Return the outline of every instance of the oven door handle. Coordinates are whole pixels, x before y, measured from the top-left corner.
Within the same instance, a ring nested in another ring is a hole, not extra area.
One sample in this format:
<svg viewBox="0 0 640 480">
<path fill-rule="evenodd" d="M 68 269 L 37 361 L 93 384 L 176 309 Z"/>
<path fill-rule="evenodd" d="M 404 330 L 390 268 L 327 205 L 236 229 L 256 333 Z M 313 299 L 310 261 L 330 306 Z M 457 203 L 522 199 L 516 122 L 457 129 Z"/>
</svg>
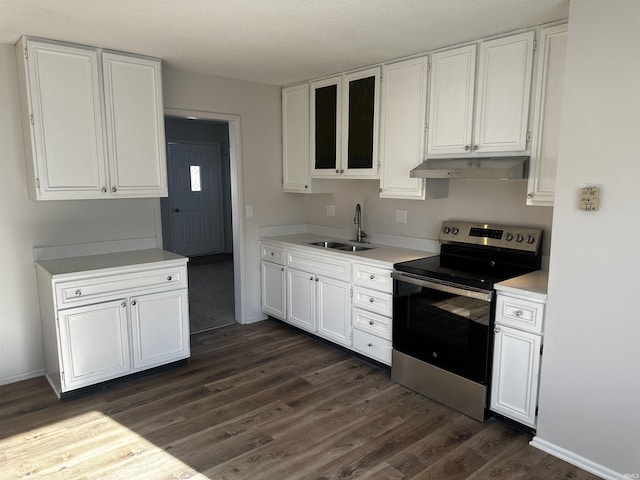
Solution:
<svg viewBox="0 0 640 480">
<path fill-rule="evenodd" d="M 484 301 L 491 302 L 493 295 L 493 291 L 485 290 L 451 283 L 433 279 L 427 279 L 402 272 L 396 271 L 394 270 L 391 275 L 393 279 L 400 281 L 417 285 L 448 293 L 459 295 Z"/>
</svg>

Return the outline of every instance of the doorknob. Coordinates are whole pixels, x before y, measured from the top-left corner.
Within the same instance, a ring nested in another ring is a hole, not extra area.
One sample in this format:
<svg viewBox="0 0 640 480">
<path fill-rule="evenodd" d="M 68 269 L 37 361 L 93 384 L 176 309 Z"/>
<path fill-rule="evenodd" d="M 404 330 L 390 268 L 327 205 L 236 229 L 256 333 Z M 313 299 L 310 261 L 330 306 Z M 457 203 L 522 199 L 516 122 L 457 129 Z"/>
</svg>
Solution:
<svg viewBox="0 0 640 480">
<path fill-rule="evenodd" d="M 180 211 L 180 209 L 178 208 L 174 208 L 174 212 L 177 213 L 181 212 Z"/>
</svg>

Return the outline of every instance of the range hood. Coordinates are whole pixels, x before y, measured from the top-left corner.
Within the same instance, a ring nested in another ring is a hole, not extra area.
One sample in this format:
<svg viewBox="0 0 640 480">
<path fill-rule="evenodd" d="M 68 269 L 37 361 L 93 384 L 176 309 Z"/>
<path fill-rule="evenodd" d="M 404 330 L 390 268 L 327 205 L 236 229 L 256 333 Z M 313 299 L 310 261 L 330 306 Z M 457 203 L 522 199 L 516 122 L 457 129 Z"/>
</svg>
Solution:
<svg viewBox="0 0 640 480">
<path fill-rule="evenodd" d="M 477 157 L 455 158 L 428 159 L 410 171 L 410 178 L 446 178 L 469 179 L 522 179 L 527 177 L 528 156 L 510 156 L 508 157 Z"/>
</svg>

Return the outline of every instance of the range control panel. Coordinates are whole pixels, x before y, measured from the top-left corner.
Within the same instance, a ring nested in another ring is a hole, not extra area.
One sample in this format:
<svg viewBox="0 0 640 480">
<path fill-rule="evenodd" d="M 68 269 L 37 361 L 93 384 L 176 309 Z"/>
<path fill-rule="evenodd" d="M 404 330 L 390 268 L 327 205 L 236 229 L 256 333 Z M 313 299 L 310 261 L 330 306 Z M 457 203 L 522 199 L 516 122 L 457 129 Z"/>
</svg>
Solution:
<svg viewBox="0 0 640 480">
<path fill-rule="evenodd" d="M 499 248 L 506 248 L 535 253 L 538 252 L 539 247 L 542 237 L 542 230 L 528 227 L 512 226 L 478 223 L 453 221 L 443 221 L 438 239 L 442 243 L 457 243 L 489 246 Z"/>
</svg>

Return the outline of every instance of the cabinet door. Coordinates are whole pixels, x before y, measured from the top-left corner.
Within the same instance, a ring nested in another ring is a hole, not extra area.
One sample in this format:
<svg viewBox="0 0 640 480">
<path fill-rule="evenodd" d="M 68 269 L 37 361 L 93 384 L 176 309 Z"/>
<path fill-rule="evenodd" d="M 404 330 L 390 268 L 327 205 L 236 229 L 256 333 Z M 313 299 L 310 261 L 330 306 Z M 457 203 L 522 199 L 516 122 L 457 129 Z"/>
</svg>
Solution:
<svg viewBox="0 0 640 480">
<path fill-rule="evenodd" d="M 532 31 L 480 43 L 480 47 L 477 86 L 478 90 L 477 97 L 473 145 L 472 150 L 479 153 L 486 152 L 523 151 L 527 150 L 527 135 L 533 58 L 534 32 Z"/>
<path fill-rule="evenodd" d="M 431 74 L 429 94 L 428 147 L 428 155 L 445 154 L 462 154 L 471 152 L 471 144 L 474 101 L 474 87 L 476 56 L 476 45 L 471 45 L 433 54 L 431 62 Z"/>
<path fill-rule="evenodd" d="M 90 385 L 127 374 L 131 369 L 126 303 L 123 299 L 94 305 L 63 310 L 58 313 L 59 321 L 59 337 L 62 366 L 62 392 Z"/>
<path fill-rule="evenodd" d="M 310 185 L 309 171 L 310 167 L 309 158 L 309 84 L 303 84 L 282 89 L 283 154 L 283 187 L 285 192 L 308 192 Z"/>
<path fill-rule="evenodd" d="M 350 283 L 325 277 L 318 277 L 317 286 L 317 334 L 336 343 L 346 346 L 351 346 L 350 292 L 351 288 Z"/>
<path fill-rule="evenodd" d="M 287 268 L 287 305 L 286 309 L 287 317 L 287 322 L 300 328 L 314 333 L 316 329 L 315 312 L 315 276 L 311 273 L 303 271 Z"/>
<path fill-rule="evenodd" d="M 498 325 L 496 325 L 494 340 L 493 373 L 491 392 L 491 410 L 506 416 L 523 424 L 534 427 L 536 423 L 535 411 L 538 393 L 540 358 L 541 336 Z"/>
<path fill-rule="evenodd" d="M 340 164 L 341 144 L 340 140 L 341 128 L 342 80 L 342 76 L 311 82 L 310 121 L 311 172 L 313 176 L 322 177 L 334 177 L 340 174 Z"/>
<path fill-rule="evenodd" d="M 378 173 L 378 158 L 379 89 L 380 68 L 377 67 L 363 71 L 346 75 L 344 79 L 343 119 L 342 128 L 342 166 L 339 173 L 352 177 L 376 177 Z"/>
<path fill-rule="evenodd" d="M 142 58 L 114 53 L 102 53 L 104 82 L 111 191 L 112 195 L 123 196 L 167 196 L 167 180 L 161 74 L 161 65 L 159 60 Z"/>
<path fill-rule="evenodd" d="M 35 193 L 38 200 L 44 200 L 105 197 L 107 189 L 106 154 L 104 142 L 100 84 L 97 52 L 92 49 L 53 44 L 28 40 L 26 44 L 27 92 L 28 109 L 31 116 L 31 151 L 36 187 Z"/>
<path fill-rule="evenodd" d="M 133 355 L 133 364 L 136 369 L 152 367 L 189 357 L 190 352 L 189 335 L 189 323 L 187 289 L 162 293 L 138 296 L 131 299 L 131 312 Z"/>
<path fill-rule="evenodd" d="M 553 205 L 557 162 L 558 156 L 561 113 L 563 96 L 567 35 L 567 24 L 542 29 L 539 45 L 540 49 L 540 61 L 537 74 L 536 91 L 533 103 L 534 107 L 534 114 L 527 201 L 527 205 Z"/>
<path fill-rule="evenodd" d="M 286 320 L 286 282 L 285 267 L 269 262 L 262 261 L 262 311 L 281 320 Z"/>
<path fill-rule="evenodd" d="M 380 181 L 380 198 L 425 199 L 424 182 L 420 179 L 409 177 L 409 171 L 423 161 L 426 121 L 426 104 L 428 57 L 419 58 L 384 66 L 383 72 L 381 120 L 380 159 L 381 164 Z"/>
</svg>

